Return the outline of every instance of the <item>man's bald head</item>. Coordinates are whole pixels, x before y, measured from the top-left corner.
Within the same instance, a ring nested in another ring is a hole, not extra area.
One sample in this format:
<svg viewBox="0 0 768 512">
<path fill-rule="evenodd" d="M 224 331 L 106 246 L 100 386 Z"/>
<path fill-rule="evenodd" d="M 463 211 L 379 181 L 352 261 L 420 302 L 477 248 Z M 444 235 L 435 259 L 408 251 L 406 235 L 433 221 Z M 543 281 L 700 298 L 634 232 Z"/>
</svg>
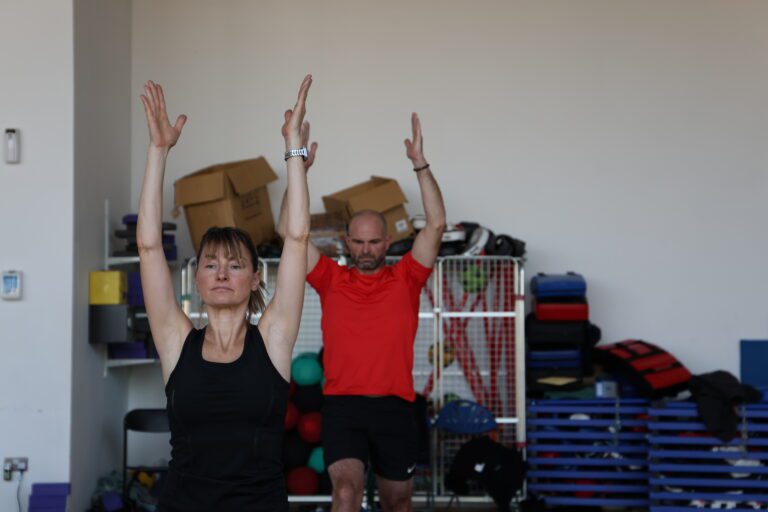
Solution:
<svg viewBox="0 0 768 512">
<path fill-rule="evenodd" d="M 387 234 L 387 227 L 386 220 L 383 214 L 374 210 L 363 210 L 354 214 L 347 225 L 347 235 L 351 235 L 355 231 L 362 229 L 369 231 L 376 228 L 375 225 L 378 224 L 381 230 L 381 238 L 386 238 Z"/>
<path fill-rule="evenodd" d="M 381 213 L 371 210 L 365 210 L 357 213 L 352 217 L 347 227 L 346 243 L 354 266 L 362 273 L 374 273 L 384 265 L 387 251 L 391 242 L 387 234 L 387 227 L 385 218 Z"/>
</svg>

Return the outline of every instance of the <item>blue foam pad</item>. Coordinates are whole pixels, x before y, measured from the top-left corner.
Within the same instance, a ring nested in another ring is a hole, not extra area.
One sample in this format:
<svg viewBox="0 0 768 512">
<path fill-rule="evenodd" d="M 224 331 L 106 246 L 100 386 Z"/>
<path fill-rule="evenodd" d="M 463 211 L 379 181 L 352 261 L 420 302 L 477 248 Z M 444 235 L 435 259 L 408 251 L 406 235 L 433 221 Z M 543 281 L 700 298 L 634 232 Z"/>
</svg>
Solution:
<svg viewBox="0 0 768 512">
<path fill-rule="evenodd" d="M 67 500 L 67 495 L 36 495 L 34 494 L 30 496 L 29 503 L 29 508 L 61 508 L 62 511 L 66 508 Z"/>
<path fill-rule="evenodd" d="M 70 483 L 34 483 L 32 486 L 32 495 L 68 495 L 70 492 Z"/>
<path fill-rule="evenodd" d="M 566 274 L 539 274 L 531 279 L 531 291 L 537 298 L 556 297 L 584 297 L 586 294 L 586 282 L 582 275 L 570 272 Z"/>
<path fill-rule="evenodd" d="M 768 368 L 768 340 L 741 340 L 740 348 L 741 366 L 741 382 L 759 388 L 768 388 L 768 372 L 764 369 Z"/>
<path fill-rule="evenodd" d="M 550 360 L 573 359 L 579 360 L 581 357 L 581 350 L 563 350 L 541 351 L 532 351 L 529 352 L 529 359 L 533 361 Z"/>
<path fill-rule="evenodd" d="M 104 493 L 101 497 L 101 501 L 105 511 L 110 512 L 118 511 L 123 509 L 123 504 L 121 494 L 115 491 L 111 491 Z"/>
</svg>

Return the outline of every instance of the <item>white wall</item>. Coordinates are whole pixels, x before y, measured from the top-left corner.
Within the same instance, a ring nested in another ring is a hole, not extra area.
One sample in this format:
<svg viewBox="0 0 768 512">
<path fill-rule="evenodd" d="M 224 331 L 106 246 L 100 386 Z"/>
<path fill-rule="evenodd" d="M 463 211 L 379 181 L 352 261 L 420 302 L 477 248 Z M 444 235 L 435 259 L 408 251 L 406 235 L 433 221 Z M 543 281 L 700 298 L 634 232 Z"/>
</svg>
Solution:
<svg viewBox="0 0 768 512">
<path fill-rule="evenodd" d="M 74 0 L 75 42 L 75 180 L 74 331 L 73 342 L 71 475 L 73 487 L 71 510 L 86 510 L 98 478 L 121 466 L 122 448 L 122 418 L 127 410 L 128 370 L 119 368 L 111 369 L 105 379 L 103 347 L 90 345 L 88 341 L 88 272 L 104 268 L 104 200 L 109 198 L 112 228 L 118 227 L 121 216 L 129 210 L 130 169 L 131 65 L 131 0 L 105 2 L 98 0 Z"/>
<path fill-rule="evenodd" d="M 320 2 L 298 1 L 227 2 L 134 0 L 133 90 L 150 78 L 164 84 L 171 112 L 190 115 L 182 140 L 169 159 L 165 211 L 171 211 L 172 180 L 208 164 L 263 154 L 282 172 L 281 112 L 292 105 L 303 73 L 315 74 L 307 112 L 321 149 L 310 182 L 314 211 L 322 211 L 321 196 L 379 173 L 398 179 L 410 198 L 410 213 L 421 211 L 417 187 L 401 144 L 409 132 L 409 112 L 417 109 L 423 120 L 426 154 L 443 188 L 450 220 L 475 220 L 528 241 L 528 272 L 577 270 L 588 278 L 593 320 L 602 327 L 607 342 L 635 336 L 665 345 L 696 373 L 721 368 L 738 372 L 738 339 L 768 335 L 768 315 L 763 290 L 768 274 L 762 260 L 768 249 L 763 227 L 768 215 L 768 30 L 768 3 L 759 1 L 693 0 L 616 1 L 612 0 L 359 2 L 350 0 Z M 133 204 L 137 202 L 146 142 L 145 125 L 138 101 L 133 103 Z M 285 182 L 270 185 L 273 204 Z M 192 254 L 184 226 L 182 254 Z"/>
<path fill-rule="evenodd" d="M 44 0 L 33 2 L 0 0 L 0 47 L 5 48 L 0 86 L 0 128 L 15 127 L 22 131 L 22 162 L 17 165 L 0 164 L 0 269 L 18 269 L 24 272 L 23 300 L 17 302 L 0 302 L 0 456 L 28 456 L 30 467 L 25 477 L 24 500 L 32 482 L 69 481 L 72 351 L 73 185 L 73 37 L 71 2 Z M 16 510 L 17 475 L 12 483 L 0 481 L 0 510 Z"/>
</svg>

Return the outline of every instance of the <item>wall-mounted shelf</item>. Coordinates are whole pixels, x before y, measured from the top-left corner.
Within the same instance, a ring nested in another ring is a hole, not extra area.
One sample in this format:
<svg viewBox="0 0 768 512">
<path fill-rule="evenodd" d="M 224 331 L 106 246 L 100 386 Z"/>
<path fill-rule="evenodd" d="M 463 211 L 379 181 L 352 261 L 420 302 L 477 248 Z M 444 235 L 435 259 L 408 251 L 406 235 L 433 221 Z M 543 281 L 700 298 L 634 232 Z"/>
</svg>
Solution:
<svg viewBox="0 0 768 512">
<path fill-rule="evenodd" d="M 159 359 L 108 359 L 105 363 L 105 368 L 110 368 L 142 365 L 159 363 Z"/>
<path fill-rule="evenodd" d="M 127 265 L 140 263 L 140 259 L 139 256 L 130 256 L 126 257 L 109 257 L 105 259 L 105 268 L 108 269 L 115 266 Z"/>
<path fill-rule="evenodd" d="M 104 240 L 103 269 L 108 270 L 115 267 L 137 265 L 141 262 L 139 256 L 129 256 L 117 257 L 111 256 L 112 252 L 112 241 L 110 221 L 110 216 L 109 199 L 105 200 L 104 219 Z M 160 364 L 159 360 L 150 358 L 140 359 L 109 359 L 107 346 L 103 345 L 103 351 L 104 367 L 103 374 L 105 378 L 108 374 L 110 369 Z M 136 318 L 146 318 L 146 313 L 136 313 Z M 169 266 L 173 267 L 175 262 L 169 262 Z"/>
</svg>

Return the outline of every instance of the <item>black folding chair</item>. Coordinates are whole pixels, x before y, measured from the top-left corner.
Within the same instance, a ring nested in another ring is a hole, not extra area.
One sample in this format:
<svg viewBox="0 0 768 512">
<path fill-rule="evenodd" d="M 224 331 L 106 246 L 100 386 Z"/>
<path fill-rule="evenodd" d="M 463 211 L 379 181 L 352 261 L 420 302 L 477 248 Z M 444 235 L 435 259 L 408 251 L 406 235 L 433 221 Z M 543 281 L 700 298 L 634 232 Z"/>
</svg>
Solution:
<svg viewBox="0 0 768 512">
<path fill-rule="evenodd" d="M 167 466 L 132 466 L 128 465 L 127 455 L 128 451 L 128 431 L 147 433 L 161 433 L 170 432 L 169 422 L 166 409 L 135 409 L 128 412 L 124 418 L 123 441 L 123 501 L 127 503 L 129 485 L 127 479 L 127 474 L 129 470 L 133 471 L 135 476 L 139 471 L 144 471 L 150 473 L 167 472 Z"/>
</svg>

